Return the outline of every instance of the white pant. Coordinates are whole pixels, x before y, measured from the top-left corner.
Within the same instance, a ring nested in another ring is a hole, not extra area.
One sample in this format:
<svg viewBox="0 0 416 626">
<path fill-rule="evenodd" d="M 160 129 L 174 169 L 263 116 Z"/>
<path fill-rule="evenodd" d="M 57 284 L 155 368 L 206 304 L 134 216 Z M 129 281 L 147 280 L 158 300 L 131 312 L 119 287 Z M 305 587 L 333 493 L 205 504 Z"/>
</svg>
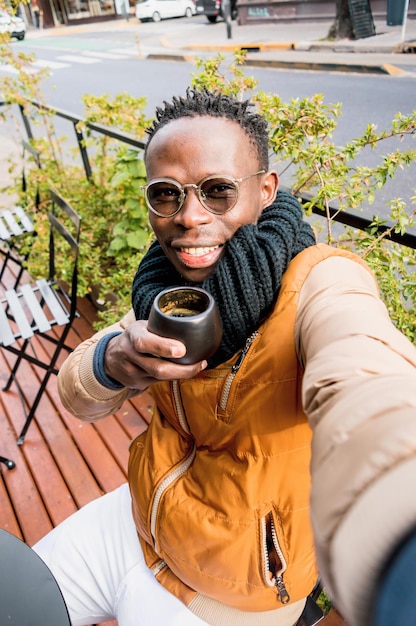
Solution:
<svg viewBox="0 0 416 626">
<path fill-rule="evenodd" d="M 158 583 L 145 563 L 131 513 L 131 501 L 128 485 L 127 484 L 93 501 L 71 516 L 35 545 L 34 549 L 46 563 L 57 580 L 65 599 L 73 626 L 83 626 L 117 618 L 119 626 L 202 626 L 207 624 L 197 617 L 177 599 Z"/>
</svg>

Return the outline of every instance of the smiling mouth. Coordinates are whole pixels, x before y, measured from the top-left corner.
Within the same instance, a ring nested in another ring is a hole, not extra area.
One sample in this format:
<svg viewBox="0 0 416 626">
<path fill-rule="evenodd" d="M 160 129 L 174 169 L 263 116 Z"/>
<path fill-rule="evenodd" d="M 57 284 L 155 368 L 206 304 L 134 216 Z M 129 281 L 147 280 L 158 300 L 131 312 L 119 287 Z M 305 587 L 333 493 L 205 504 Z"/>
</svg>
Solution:
<svg viewBox="0 0 416 626">
<path fill-rule="evenodd" d="M 203 247 L 181 247 L 179 251 L 196 257 L 203 256 L 207 254 L 211 253 L 219 249 L 220 247 L 218 244 L 217 246 Z"/>
</svg>

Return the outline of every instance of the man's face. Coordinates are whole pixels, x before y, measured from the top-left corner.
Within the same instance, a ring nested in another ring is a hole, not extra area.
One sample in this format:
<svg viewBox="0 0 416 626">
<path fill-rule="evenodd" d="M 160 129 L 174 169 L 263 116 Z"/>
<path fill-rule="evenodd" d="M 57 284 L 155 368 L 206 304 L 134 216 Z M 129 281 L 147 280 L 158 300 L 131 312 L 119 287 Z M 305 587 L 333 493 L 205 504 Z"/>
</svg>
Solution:
<svg viewBox="0 0 416 626">
<path fill-rule="evenodd" d="M 149 211 L 150 222 L 156 236 L 167 257 L 182 276 L 188 281 L 201 282 L 213 272 L 225 249 L 225 245 L 242 225 L 256 223 L 263 209 L 274 201 L 277 189 L 277 176 L 274 172 L 250 177 L 240 183 L 238 201 L 232 209 L 221 215 L 211 213 L 202 205 L 194 188 L 187 188 L 185 200 L 179 212 L 170 217 L 160 217 Z M 251 144 L 247 135 L 236 122 L 220 118 L 205 117 L 179 119 L 171 122 L 157 132 L 149 145 L 146 157 L 148 183 L 157 178 L 168 177 L 184 185 L 191 183 L 197 184 L 208 176 L 225 175 L 238 179 L 256 173 L 261 169 L 255 149 Z"/>
</svg>

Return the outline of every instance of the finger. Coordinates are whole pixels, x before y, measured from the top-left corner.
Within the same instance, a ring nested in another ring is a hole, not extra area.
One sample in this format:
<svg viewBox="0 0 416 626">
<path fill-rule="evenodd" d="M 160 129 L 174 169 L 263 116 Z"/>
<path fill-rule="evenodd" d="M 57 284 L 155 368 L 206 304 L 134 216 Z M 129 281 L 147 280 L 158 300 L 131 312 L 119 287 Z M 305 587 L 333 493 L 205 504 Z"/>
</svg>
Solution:
<svg viewBox="0 0 416 626">
<path fill-rule="evenodd" d="M 207 363 L 205 360 L 189 365 L 178 364 L 162 358 L 156 358 L 152 356 L 142 354 L 139 358 L 139 362 L 138 366 L 141 371 L 141 376 L 145 376 L 149 378 L 154 382 L 166 380 L 182 379 L 186 379 L 194 377 L 207 367 Z"/>
<path fill-rule="evenodd" d="M 180 358 L 186 355 L 186 346 L 180 341 L 175 339 L 164 337 L 146 331 L 138 335 L 131 337 L 131 345 L 135 352 L 140 355 L 143 354 L 152 355 L 163 359 Z"/>
<path fill-rule="evenodd" d="M 191 365 L 185 365 L 173 363 L 169 361 L 149 355 L 140 354 L 136 353 L 134 363 L 128 359 L 119 361 L 118 369 L 114 377 L 122 384 L 126 387 L 134 389 L 142 390 L 154 383 L 162 381 L 178 379 L 186 379 L 194 377 L 207 367 L 207 363 L 205 360 Z"/>
</svg>

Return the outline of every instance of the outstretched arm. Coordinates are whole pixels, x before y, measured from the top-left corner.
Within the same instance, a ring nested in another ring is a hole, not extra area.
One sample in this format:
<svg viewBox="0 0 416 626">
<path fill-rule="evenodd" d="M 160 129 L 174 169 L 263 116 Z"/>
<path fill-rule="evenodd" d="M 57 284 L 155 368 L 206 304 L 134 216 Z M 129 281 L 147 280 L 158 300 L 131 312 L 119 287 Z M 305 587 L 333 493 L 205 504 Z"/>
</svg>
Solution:
<svg viewBox="0 0 416 626">
<path fill-rule="evenodd" d="M 377 583 L 390 553 L 414 525 L 416 517 L 416 500 L 409 496 L 414 490 L 416 474 L 416 349 L 393 325 L 381 300 L 373 277 L 361 264 L 348 259 L 331 257 L 314 268 L 301 290 L 296 329 L 299 356 L 305 367 L 302 393 L 304 409 L 314 430 L 311 467 L 312 479 L 312 516 L 320 574 L 333 599 L 350 626 L 361 626 L 368 623 Z"/>
</svg>

